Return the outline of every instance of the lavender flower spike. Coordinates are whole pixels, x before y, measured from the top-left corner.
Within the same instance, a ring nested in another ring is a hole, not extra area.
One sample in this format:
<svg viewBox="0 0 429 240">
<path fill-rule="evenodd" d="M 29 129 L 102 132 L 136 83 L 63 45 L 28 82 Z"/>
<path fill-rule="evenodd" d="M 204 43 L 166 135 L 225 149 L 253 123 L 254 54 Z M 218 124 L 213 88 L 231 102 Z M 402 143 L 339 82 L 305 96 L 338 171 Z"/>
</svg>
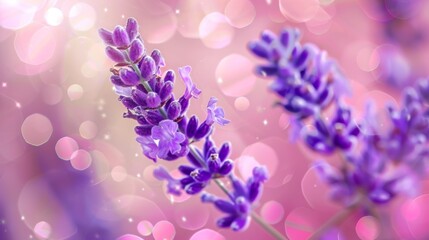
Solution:
<svg viewBox="0 0 429 240">
<path fill-rule="evenodd" d="M 173 178 L 164 167 L 159 167 L 154 170 L 154 176 L 159 180 L 167 182 L 167 190 L 169 194 L 179 195 L 183 192 L 192 195 L 200 193 L 209 185 L 214 182 L 223 187 L 220 183 L 222 178 L 230 178 L 234 186 L 234 190 L 230 195 L 235 210 L 230 212 L 229 221 L 219 225 L 223 227 L 229 226 L 234 230 L 245 230 L 250 221 L 251 205 L 261 193 L 263 183 L 266 179 L 264 170 L 255 170 L 252 178 L 245 184 L 233 175 L 233 161 L 228 158 L 231 148 L 230 143 L 223 143 L 218 149 L 211 138 L 215 122 L 222 126 L 229 123 L 222 108 L 216 105 L 218 99 L 211 97 L 207 107 L 207 119 L 200 124 L 196 115 L 186 115 L 191 100 L 198 98 L 201 92 L 192 81 L 190 76 L 191 66 L 179 67 L 179 73 L 187 89 L 180 97 L 176 98 L 174 94 L 175 74 L 173 70 L 161 71 L 165 64 L 164 58 L 159 50 L 154 50 L 148 55 L 138 32 L 139 27 L 135 19 L 130 18 L 125 27 L 117 26 L 112 32 L 104 29 L 99 30 L 100 36 L 107 46 L 106 53 L 116 63 L 110 70 L 112 74 L 110 79 L 114 86 L 115 92 L 119 95 L 118 100 L 127 108 L 123 116 L 136 121 L 137 125 L 134 129 L 138 136 L 136 140 L 141 146 L 144 155 L 155 162 L 159 159 L 170 161 L 177 160 L 186 156 L 187 164 L 180 164 L 178 168 L 183 177 Z M 275 235 L 277 239 L 282 239 L 281 234 L 270 228 L 270 233 Z M 204 147 L 200 150 L 194 143 L 204 140 Z M 260 221 L 256 221 L 266 229 L 270 227 Z"/>
</svg>

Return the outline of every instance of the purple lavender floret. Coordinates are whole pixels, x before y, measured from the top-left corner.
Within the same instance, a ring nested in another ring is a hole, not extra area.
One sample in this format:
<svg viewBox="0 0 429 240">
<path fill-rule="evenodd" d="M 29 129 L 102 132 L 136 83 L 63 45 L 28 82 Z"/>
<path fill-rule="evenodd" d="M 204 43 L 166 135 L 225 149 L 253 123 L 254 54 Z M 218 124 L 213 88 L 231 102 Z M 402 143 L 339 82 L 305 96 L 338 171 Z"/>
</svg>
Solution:
<svg viewBox="0 0 429 240">
<path fill-rule="evenodd" d="M 265 61 L 263 64 L 257 66 L 256 73 L 261 76 L 275 79 L 270 88 L 281 98 L 279 104 L 298 118 L 302 119 L 318 113 L 330 105 L 339 94 L 337 93 L 346 91 L 345 82 L 336 65 L 333 61 L 327 58 L 326 53 L 321 51 L 315 46 L 310 44 L 306 44 L 302 46 L 299 42 L 300 34 L 297 29 L 284 29 L 278 36 L 267 30 L 263 31 L 260 40 L 250 42 L 248 46 L 251 52 Z M 338 95 L 333 95 L 335 90 Z"/>
<path fill-rule="evenodd" d="M 230 178 L 234 191 L 229 194 L 229 199 L 225 200 L 204 192 L 201 198 L 203 202 L 213 203 L 217 209 L 227 214 L 228 215 L 217 220 L 217 225 L 222 228 L 230 228 L 235 231 L 241 231 L 246 230 L 250 222 L 251 216 L 250 214 L 252 206 L 259 198 L 262 193 L 262 183 L 268 179 L 268 170 L 264 167 L 255 167 L 253 170 L 253 175 L 245 183 L 232 175 L 231 174 Z"/>
<path fill-rule="evenodd" d="M 344 106 L 339 106 L 334 117 L 328 125 L 325 121 L 320 115 L 315 117 L 314 123 L 316 130 L 314 131 L 310 131 L 305 133 L 304 139 L 308 147 L 309 147 L 315 151 L 322 153 L 331 153 L 338 148 L 343 151 L 347 151 L 351 149 L 357 141 L 357 139 L 360 134 L 360 130 L 357 124 L 353 120 L 351 114 L 351 109 Z"/>
</svg>

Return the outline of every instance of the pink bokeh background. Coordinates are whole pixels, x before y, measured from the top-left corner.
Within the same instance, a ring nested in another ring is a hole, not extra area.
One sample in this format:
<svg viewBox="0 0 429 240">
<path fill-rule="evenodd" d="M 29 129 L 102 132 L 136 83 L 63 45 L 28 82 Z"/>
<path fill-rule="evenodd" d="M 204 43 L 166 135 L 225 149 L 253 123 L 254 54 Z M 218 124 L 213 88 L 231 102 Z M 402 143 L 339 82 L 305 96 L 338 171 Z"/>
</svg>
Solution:
<svg viewBox="0 0 429 240">
<path fill-rule="evenodd" d="M 173 197 L 165 194 L 165 186 L 151 175 L 156 165 L 162 164 L 172 171 L 185 160 L 154 163 L 144 157 L 135 139 L 134 122 L 122 118 L 123 108 L 112 89 L 108 70 L 112 64 L 105 55 L 103 43 L 98 39 L 97 28 L 104 27 L 111 29 L 132 16 L 139 21 L 141 34 L 147 49 L 159 48 L 167 62 L 165 69 L 174 69 L 186 65 L 192 66 L 192 79 L 203 92 L 199 100 L 193 102 L 189 111 L 204 118 L 206 103 L 211 96 L 216 96 L 232 123 L 225 127 L 217 127 L 213 136 L 216 142 L 231 141 L 236 174 L 244 178 L 248 177 L 253 166 L 264 163 L 272 176 L 265 186 L 264 194 L 255 210 L 279 231 L 292 239 L 305 239 L 342 207 L 328 200 L 328 187 L 321 183 L 310 166 L 312 162 L 323 157 L 310 151 L 301 143 L 289 142 L 290 118 L 279 108 L 272 107 L 276 97 L 267 91 L 268 82 L 257 78 L 252 71 L 257 61 L 246 49 L 246 44 L 266 28 L 276 32 L 285 27 L 298 27 L 302 32 L 304 42 L 313 42 L 337 60 L 349 82 L 354 95 L 346 99 L 360 117 L 367 99 L 373 99 L 380 109 L 388 102 L 398 103 L 400 90 L 386 83 L 380 76 L 383 49 L 390 47 L 401 49 L 414 76 L 429 76 L 428 64 L 429 40 L 405 47 L 389 42 L 383 34 L 384 22 L 379 17 L 374 0 L 202 0 L 129 0 L 125 1 L 41 0 L 0 0 L 0 212 L 1 239 L 119 239 L 123 240 L 160 239 L 269 239 L 269 235 L 253 221 L 247 231 L 238 233 L 216 227 L 215 220 L 222 215 L 211 205 L 200 203 L 199 197 Z M 399 198 L 381 210 L 391 230 L 388 237 L 395 239 L 423 239 L 429 235 L 426 225 L 429 220 L 429 181 L 425 181 L 418 195 L 408 198 Z M 358 212 L 338 226 L 342 236 L 352 239 L 383 239 L 384 228 L 372 217 Z M 429 2 L 423 0 L 420 8 L 409 19 L 411 26 L 426 26 L 429 22 Z M 184 86 L 176 83 L 176 93 L 184 92 Z M 209 190 L 221 195 L 216 186 L 210 186 Z"/>
</svg>

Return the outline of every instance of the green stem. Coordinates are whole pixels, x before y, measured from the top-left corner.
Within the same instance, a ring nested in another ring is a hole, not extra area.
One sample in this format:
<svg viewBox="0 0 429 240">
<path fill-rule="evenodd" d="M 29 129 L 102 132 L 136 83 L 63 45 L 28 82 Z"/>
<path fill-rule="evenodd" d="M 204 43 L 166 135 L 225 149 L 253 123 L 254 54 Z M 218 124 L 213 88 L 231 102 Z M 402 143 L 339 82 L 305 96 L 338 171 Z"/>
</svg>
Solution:
<svg viewBox="0 0 429 240">
<path fill-rule="evenodd" d="M 264 221 L 259 215 L 252 211 L 251 214 L 252 217 L 255 221 L 256 222 L 269 233 L 277 240 L 288 240 L 288 238 L 284 236 L 273 227 Z"/>
<path fill-rule="evenodd" d="M 279 232 L 273 227 L 269 224 L 264 221 L 258 214 L 253 211 L 251 213 L 252 218 L 263 228 L 277 240 L 286 240 L 288 239 Z M 234 202 L 234 198 L 228 190 L 220 179 L 213 179 L 213 180 L 220 189 Z M 191 145 L 190 146 L 190 151 L 193 156 L 199 161 L 201 165 L 207 167 L 207 165 L 205 162 L 196 151 L 195 147 Z"/>
<path fill-rule="evenodd" d="M 148 85 L 148 80 L 142 77 L 140 70 L 137 65 L 133 62 L 130 61 L 129 56 L 129 50 L 126 50 L 126 54 L 125 55 L 128 62 L 132 68 L 137 74 L 141 83 L 146 90 L 146 91 L 151 92 L 153 91 L 149 84 Z M 166 119 L 168 119 L 167 113 L 163 106 L 158 109 L 161 115 Z"/>
<path fill-rule="evenodd" d="M 356 203 L 344 209 L 335 215 L 326 222 L 318 229 L 317 229 L 309 239 L 310 240 L 315 240 L 319 239 L 322 234 L 325 233 L 328 229 L 344 220 L 359 206 L 359 202 L 356 202 Z"/>
</svg>

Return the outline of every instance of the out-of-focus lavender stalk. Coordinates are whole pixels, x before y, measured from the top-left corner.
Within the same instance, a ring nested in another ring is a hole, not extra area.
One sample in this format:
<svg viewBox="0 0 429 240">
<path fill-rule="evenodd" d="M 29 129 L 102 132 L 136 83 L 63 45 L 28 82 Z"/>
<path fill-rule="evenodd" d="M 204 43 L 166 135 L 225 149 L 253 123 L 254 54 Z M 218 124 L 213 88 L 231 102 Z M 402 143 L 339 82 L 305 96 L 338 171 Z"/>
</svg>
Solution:
<svg viewBox="0 0 429 240">
<path fill-rule="evenodd" d="M 225 125 L 229 123 L 222 108 L 217 106 L 217 98 L 211 97 L 207 105 L 207 117 L 201 123 L 196 115 L 187 115 L 191 98 L 198 98 L 201 92 L 192 81 L 190 75 L 191 67 L 187 66 L 179 68 L 179 74 L 186 87 L 185 92 L 177 99 L 173 93 L 175 81 L 175 72 L 171 70 L 162 73 L 161 68 L 166 64 L 159 50 L 154 50 L 148 55 L 138 31 L 138 25 L 135 19 L 129 18 L 125 27 L 117 26 L 112 32 L 101 28 L 98 33 L 107 46 L 106 51 L 107 56 L 117 64 L 111 70 L 112 74 L 111 79 L 119 99 L 127 109 L 124 117 L 136 120 L 139 125 L 134 129 L 138 136 L 137 140 L 141 145 L 144 155 L 154 161 L 161 159 L 169 161 L 175 160 L 186 156 L 189 164 L 179 166 L 178 170 L 183 174 L 183 178 L 177 179 L 172 177 L 167 170 L 161 166 L 154 170 L 154 174 L 157 179 L 167 181 L 167 189 L 170 194 L 180 195 L 183 191 L 191 195 L 200 193 L 213 181 L 228 195 L 227 201 L 204 192 L 201 196 L 202 201 L 213 203 L 220 211 L 228 215 L 216 221 L 218 226 L 224 228 L 230 228 L 235 231 L 245 230 L 249 226 L 253 206 L 262 194 L 263 184 L 267 179 L 267 169 L 263 166 L 254 168 L 252 177 L 245 182 L 237 178 L 232 172 L 233 166 L 232 160 L 228 158 L 231 148 L 230 143 L 223 143 L 218 149 L 211 138 L 214 128 L 214 123 Z M 263 227 L 277 239 L 286 239 L 267 223 L 258 221 Z M 227 178 L 232 182 L 232 191 L 226 189 L 220 179 Z M 193 143 L 204 140 L 203 150 L 196 147 Z"/>
<path fill-rule="evenodd" d="M 265 30 L 261 35 L 261 39 L 250 43 L 248 48 L 257 56 L 264 59 L 264 63 L 256 67 L 256 74 L 275 79 L 270 89 L 280 96 L 280 102 L 284 109 L 295 116 L 297 127 L 303 126 L 304 120 L 313 122 L 314 130 L 299 129 L 301 136 L 308 147 L 322 154 L 332 154 L 339 151 L 344 160 L 342 164 L 338 169 L 323 161 L 316 162 L 315 167 L 322 179 L 331 186 L 331 197 L 335 200 L 342 203 L 349 209 L 363 208 L 371 212 L 377 205 L 389 202 L 400 193 L 414 194 L 420 177 L 426 174 L 429 155 L 427 148 L 429 141 L 429 80 L 421 80 L 415 88 L 405 89 L 402 109 L 387 108 L 391 118 L 391 128 L 386 132 L 380 132 L 378 128 L 375 115 L 369 106 L 367 113 L 366 120 L 358 125 L 352 115 L 352 110 L 343 104 L 341 98 L 341 88 L 334 86 L 344 86 L 344 80 L 338 73 L 334 62 L 314 46 L 306 44 L 302 46 L 299 42 L 299 32 L 294 29 L 284 29 L 279 36 Z M 335 104 L 336 110 L 330 121 L 325 120 L 324 109 L 331 103 Z M 316 231 L 316 236 L 321 233 Z M 359 148 L 355 147 L 359 143 Z"/>
</svg>

